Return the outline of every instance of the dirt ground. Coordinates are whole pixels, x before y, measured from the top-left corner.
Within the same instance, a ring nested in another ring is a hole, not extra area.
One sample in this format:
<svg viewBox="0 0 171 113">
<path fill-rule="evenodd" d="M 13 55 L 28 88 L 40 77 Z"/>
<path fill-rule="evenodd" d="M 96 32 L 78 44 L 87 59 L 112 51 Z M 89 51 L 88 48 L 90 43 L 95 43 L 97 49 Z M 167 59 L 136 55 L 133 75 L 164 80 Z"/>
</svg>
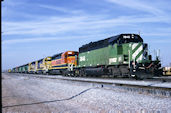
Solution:
<svg viewBox="0 0 171 113">
<path fill-rule="evenodd" d="M 26 76 L 19 76 L 11 74 L 2 73 L 2 107 L 3 105 L 2 112 L 5 113 L 53 113 L 51 112 L 58 113 L 144 113 L 148 112 L 159 113 L 171 113 L 171 97 L 157 97 L 149 95 L 137 94 L 129 92 L 123 92 L 107 89 L 101 88 L 97 88 L 90 85 L 80 84 L 69 83 L 54 79 L 44 79 Z"/>
</svg>

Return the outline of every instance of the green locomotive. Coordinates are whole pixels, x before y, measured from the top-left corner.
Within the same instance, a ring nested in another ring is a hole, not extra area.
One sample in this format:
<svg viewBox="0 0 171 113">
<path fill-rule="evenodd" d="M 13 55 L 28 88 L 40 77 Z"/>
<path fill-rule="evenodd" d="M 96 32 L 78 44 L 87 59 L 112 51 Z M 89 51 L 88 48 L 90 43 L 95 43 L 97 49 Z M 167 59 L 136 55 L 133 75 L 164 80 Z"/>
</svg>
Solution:
<svg viewBox="0 0 171 113">
<path fill-rule="evenodd" d="M 95 42 L 91 42 L 79 48 L 78 68 L 76 72 L 78 75 L 85 76 L 89 76 L 95 75 L 97 76 L 102 75 L 106 75 L 114 77 L 120 76 L 121 77 L 135 77 L 140 79 L 152 77 L 150 76 L 156 76 L 160 75 L 161 71 L 160 71 L 161 66 L 160 62 L 158 58 L 157 57 L 155 61 L 152 61 L 151 55 L 148 55 L 148 47 L 146 43 L 143 43 L 143 40 L 139 35 L 135 34 L 121 34 L 119 35 L 110 37 L 106 39 Z"/>
</svg>

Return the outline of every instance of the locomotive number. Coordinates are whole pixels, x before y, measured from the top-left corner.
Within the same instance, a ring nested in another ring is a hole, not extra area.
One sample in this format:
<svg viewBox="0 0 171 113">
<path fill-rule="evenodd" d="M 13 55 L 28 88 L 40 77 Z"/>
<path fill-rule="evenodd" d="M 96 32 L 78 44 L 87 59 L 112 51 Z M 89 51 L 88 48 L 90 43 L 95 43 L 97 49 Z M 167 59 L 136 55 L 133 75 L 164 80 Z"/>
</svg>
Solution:
<svg viewBox="0 0 171 113">
<path fill-rule="evenodd" d="M 117 58 L 109 58 L 109 64 L 110 64 L 117 61 Z"/>
<path fill-rule="evenodd" d="M 80 59 L 80 61 L 85 61 L 85 56 L 81 56 Z"/>
</svg>

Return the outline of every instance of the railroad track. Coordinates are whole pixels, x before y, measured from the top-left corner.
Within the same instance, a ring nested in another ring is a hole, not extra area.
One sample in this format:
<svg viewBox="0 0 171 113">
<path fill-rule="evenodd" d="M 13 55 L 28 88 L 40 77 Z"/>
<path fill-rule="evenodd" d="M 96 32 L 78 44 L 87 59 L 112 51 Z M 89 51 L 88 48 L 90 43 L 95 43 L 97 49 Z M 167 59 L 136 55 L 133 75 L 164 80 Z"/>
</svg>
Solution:
<svg viewBox="0 0 171 113">
<path fill-rule="evenodd" d="M 135 80 L 135 78 L 121 78 L 119 77 L 115 78 L 109 77 L 111 78 L 107 77 L 73 77 L 69 76 L 55 75 L 49 75 L 35 74 L 24 74 L 22 75 L 26 75 L 30 76 L 30 75 L 43 78 L 49 78 L 56 79 L 54 78 L 60 79 L 58 78 L 63 79 L 77 79 L 75 80 L 80 79 L 90 79 L 95 80 L 93 79 L 104 80 L 119 80 L 134 81 L 146 81 L 151 82 L 155 81 L 162 82 L 171 82 L 171 76 L 163 77 L 154 77 L 149 79 L 139 80 Z M 18 73 L 14 73 L 12 74 L 17 74 L 18 76 Z M 20 74 L 21 76 L 21 73 Z"/>
<path fill-rule="evenodd" d="M 56 79 L 65 81 L 73 83 L 83 83 L 90 84 L 93 86 L 110 89 L 125 91 L 131 91 L 146 94 L 150 94 L 154 95 L 163 96 L 171 97 L 171 81 L 170 83 L 171 78 L 165 78 L 167 77 L 161 78 L 156 77 L 153 79 L 137 80 L 133 79 L 121 78 L 112 79 L 106 78 L 99 78 L 91 77 L 87 78 L 83 77 L 66 77 L 58 75 L 59 76 L 53 75 L 47 75 L 29 74 L 23 74 L 13 73 L 13 75 L 20 76 L 26 76 L 39 78 L 48 79 Z"/>
</svg>

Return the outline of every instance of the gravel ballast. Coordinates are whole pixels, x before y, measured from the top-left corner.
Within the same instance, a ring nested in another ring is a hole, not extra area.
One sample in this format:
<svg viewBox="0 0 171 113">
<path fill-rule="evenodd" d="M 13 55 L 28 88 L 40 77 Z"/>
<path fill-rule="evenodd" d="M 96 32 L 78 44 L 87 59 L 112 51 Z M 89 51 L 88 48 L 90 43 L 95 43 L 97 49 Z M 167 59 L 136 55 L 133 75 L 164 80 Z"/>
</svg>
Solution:
<svg viewBox="0 0 171 113">
<path fill-rule="evenodd" d="M 107 88 L 103 88 L 94 86 L 89 83 L 80 83 L 68 82 L 60 80 L 54 79 L 45 79 L 33 77 L 25 76 L 17 76 L 12 74 L 8 74 L 2 73 L 2 104 L 3 108 L 2 109 L 3 113 L 12 112 L 33 112 L 37 113 L 38 112 L 49 112 L 72 113 L 85 113 L 89 112 L 96 113 L 146 113 L 171 113 L 171 97 L 157 96 L 146 94 L 142 94 L 131 92 Z"/>
</svg>

